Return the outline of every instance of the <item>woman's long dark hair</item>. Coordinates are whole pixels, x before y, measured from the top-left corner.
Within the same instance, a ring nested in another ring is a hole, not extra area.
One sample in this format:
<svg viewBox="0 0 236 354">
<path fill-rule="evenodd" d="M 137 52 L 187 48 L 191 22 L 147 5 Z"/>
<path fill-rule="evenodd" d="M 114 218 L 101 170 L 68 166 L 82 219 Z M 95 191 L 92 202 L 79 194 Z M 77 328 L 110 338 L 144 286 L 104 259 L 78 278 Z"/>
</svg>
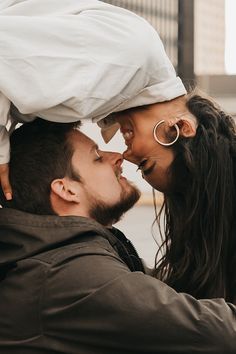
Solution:
<svg viewBox="0 0 236 354">
<path fill-rule="evenodd" d="M 221 110 L 216 104 L 209 99 L 196 94 L 190 94 L 187 100 L 187 109 L 197 118 L 198 126 L 195 138 L 181 138 L 175 145 L 175 158 L 170 168 L 172 187 L 170 192 L 164 195 L 164 203 L 157 219 L 160 228 L 160 215 L 163 210 L 165 214 L 165 239 L 162 245 L 164 256 L 156 262 L 155 273 L 157 277 L 163 280 L 178 291 L 190 293 L 197 298 L 203 298 L 224 297 L 227 301 L 236 302 L 236 190 L 235 186 L 236 170 L 236 149 L 235 124 L 232 118 Z"/>
</svg>

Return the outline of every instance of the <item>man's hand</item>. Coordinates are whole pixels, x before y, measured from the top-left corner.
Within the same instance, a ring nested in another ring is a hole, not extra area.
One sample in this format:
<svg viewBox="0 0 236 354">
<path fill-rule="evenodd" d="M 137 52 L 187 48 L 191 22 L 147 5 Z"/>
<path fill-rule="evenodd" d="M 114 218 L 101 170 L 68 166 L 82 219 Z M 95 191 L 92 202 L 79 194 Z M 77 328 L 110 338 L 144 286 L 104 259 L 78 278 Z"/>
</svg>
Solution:
<svg viewBox="0 0 236 354">
<path fill-rule="evenodd" d="M 0 164 L 0 184 L 6 199 L 7 200 L 11 200 L 12 198 L 12 191 L 9 180 L 9 168 L 8 164 Z"/>
</svg>

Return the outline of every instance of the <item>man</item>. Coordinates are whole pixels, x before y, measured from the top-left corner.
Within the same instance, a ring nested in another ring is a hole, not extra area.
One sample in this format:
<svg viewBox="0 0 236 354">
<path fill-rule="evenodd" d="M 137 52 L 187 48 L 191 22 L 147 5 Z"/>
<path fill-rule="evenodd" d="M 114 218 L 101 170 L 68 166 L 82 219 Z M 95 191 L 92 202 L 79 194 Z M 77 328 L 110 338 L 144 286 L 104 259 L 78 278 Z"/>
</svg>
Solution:
<svg viewBox="0 0 236 354">
<path fill-rule="evenodd" d="M 13 133 L 11 140 L 10 178 L 14 194 L 13 201 L 6 201 L 2 195 L 2 204 L 6 207 L 0 210 L 0 275 L 0 352 L 6 354 L 41 354 L 51 353 L 78 354 L 163 353 L 236 353 L 236 307 L 225 303 L 223 299 L 198 301 L 186 294 L 179 294 L 163 283 L 145 274 L 140 259 L 130 243 L 121 232 L 111 227 L 112 223 L 137 201 L 139 193 L 121 174 L 122 158 L 120 154 L 100 151 L 95 143 L 70 124 L 58 124 L 37 120 L 22 126 Z"/>
</svg>

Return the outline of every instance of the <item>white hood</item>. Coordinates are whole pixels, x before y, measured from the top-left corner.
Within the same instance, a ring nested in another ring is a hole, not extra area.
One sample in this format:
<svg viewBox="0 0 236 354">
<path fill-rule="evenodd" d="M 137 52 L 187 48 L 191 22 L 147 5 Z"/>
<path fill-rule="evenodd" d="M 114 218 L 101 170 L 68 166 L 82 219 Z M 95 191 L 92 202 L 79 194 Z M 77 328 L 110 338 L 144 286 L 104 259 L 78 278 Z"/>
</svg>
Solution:
<svg viewBox="0 0 236 354">
<path fill-rule="evenodd" d="M 132 107 L 170 100 L 186 93 L 183 83 L 176 75 L 175 71 L 164 50 L 163 45 L 156 31 L 142 18 L 127 10 L 94 0 L 2 0 L 0 6 L 0 103 L 0 129 L 7 125 L 9 104 L 7 100 L 11 101 L 19 111 L 18 117 L 22 120 L 29 121 L 36 115 L 51 121 L 64 122 L 88 119 L 97 122 L 111 113 L 119 111 Z"/>
</svg>

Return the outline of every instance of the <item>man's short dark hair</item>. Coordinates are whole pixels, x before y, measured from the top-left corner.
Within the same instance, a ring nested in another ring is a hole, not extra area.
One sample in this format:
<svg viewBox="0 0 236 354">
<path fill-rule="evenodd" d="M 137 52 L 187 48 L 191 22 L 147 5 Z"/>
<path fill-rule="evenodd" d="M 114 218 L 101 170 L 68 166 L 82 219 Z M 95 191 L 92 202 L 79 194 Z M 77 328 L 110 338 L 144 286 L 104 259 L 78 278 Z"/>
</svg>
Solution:
<svg viewBox="0 0 236 354">
<path fill-rule="evenodd" d="M 12 208 L 36 214 L 55 214 L 51 206 L 50 199 L 50 186 L 52 181 L 57 178 L 62 178 L 66 176 L 74 178 L 73 169 L 71 163 L 73 152 L 73 148 L 69 141 L 69 134 L 73 129 L 78 127 L 80 123 L 55 123 L 38 118 L 32 122 L 24 124 L 13 132 L 10 139 L 11 151 L 11 156 L 9 165 L 10 173 L 10 181 L 13 192 L 13 201 L 6 201 L 2 192 L 0 203 L 3 207 Z"/>
</svg>

